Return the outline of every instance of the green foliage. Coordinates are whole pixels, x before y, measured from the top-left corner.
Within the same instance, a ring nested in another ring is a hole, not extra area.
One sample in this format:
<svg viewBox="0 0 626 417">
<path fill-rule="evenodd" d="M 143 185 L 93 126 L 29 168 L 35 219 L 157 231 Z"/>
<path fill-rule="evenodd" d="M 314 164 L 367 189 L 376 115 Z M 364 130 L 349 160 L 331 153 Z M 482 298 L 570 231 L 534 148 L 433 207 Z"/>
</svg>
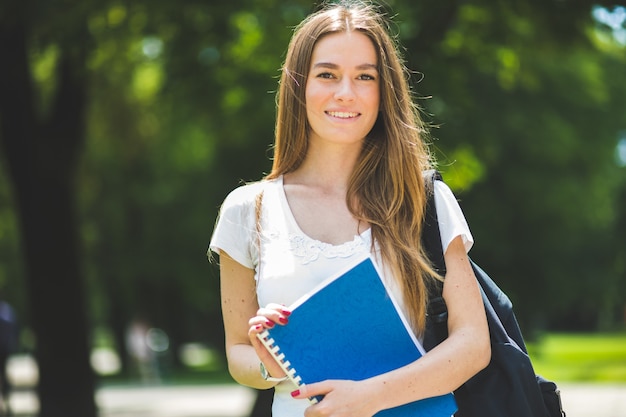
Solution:
<svg viewBox="0 0 626 417">
<path fill-rule="evenodd" d="M 246 0 L 226 2 L 123 2 L 86 2 L 67 16 L 45 7 L 37 11 L 29 56 L 41 114 L 52 111 L 60 42 L 72 35 L 64 26 L 81 18 L 89 29 L 89 39 L 70 38 L 70 43 L 88 42 L 89 105 L 86 143 L 78 181 L 82 236 L 85 247 L 84 268 L 89 280 L 93 323 L 116 328 L 119 345 L 125 324 L 135 315 L 146 315 L 179 342 L 200 340 L 221 348 L 221 324 L 217 270 L 204 257 L 220 202 L 241 181 L 258 180 L 270 167 L 278 73 L 293 27 L 315 6 L 309 1 Z M 622 237 L 626 231 L 626 177 L 623 165 L 615 163 L 616 146 L 626 127 L 625 49 L 603 25 L 592 19 L 592 4 L 530 0 L 517 2 L 476 0 L 459 2 L 388 0 L 395 17 L 393 28 L 403 45 L 408 66 L 416 73 L 411 84 L 422 105 L 432 125 L 433 146 L 445 178 L 458 195 L 477 241 L 471 255 L 502 283 L 515 302 L 527 334 L 538 328 L 616 327 L 626 300 L 626 245 Z M 0 177 L 0 284 L 13 294 L 20 294 L 19 238 L 5 177 Z"/>
<path fill-rule="evenodd" d="M 569 9 L 566 14 L 577 16 L 568 23 L 556 17 L 547 25 L 545 20 L 555 3 L 532 6 L 532 2 L 464 2 L 442 27 L 435 42 L 424 45 L 419 34 L 404 38 L 410 66 L 424 74 L 424 79 L 416 86 L 422 96 L 433 96 L 423 104 L 433 116 L 435 143 L 444 177 L 457 192 L 476 239 L 473 255 L 506 289 L 514 300 L 523 324 L 529 330 L 540 327 L 592 328 L 621 320 L 620 312 L 625 302 L 624 296 L 615 296 L 616 288 L 624 289 L 626 275 L 614 267 L 621 246 L 619 225 L 624 208 L 618 197 L 626 185 L 623 167 L 615 164 L 613 157 L 618 138 L 626 122 L 624 96 L 624 45 L 600 35 L 603 27 L 583 16 L 590 11 L 585 7 Z M 419 19 L 410 13 L 398 16 L 403 20 Z M 573 34 L 568 40 L 562 36 L 563 29 Z"/>
<path fill-rule="evenodd" d="M 622 333 L 594 334 L 557 334 L 547 334 L 539 343 L 529 346 L 529 350 L 536 372 L 545 377 L 560 382 L 613 382 L 622 383 L 626 382 L 626 334 Z"/>
</svg>

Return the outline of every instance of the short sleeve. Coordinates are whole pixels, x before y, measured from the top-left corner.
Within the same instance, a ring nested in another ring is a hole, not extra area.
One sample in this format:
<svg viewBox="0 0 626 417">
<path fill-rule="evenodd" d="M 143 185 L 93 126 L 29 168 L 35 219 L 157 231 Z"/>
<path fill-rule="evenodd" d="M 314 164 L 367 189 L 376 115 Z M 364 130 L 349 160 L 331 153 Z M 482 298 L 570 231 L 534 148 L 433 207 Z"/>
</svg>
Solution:
<svg viewBox="0 0 626 417">
<path fill-rule="evenodd" d="M 254 269 L 258 258 L 258 251 L 256 251 L 256 232 L 255 199 L 260 190 L 255 184 L 249 184 L 235 189 L 228 195 L 221 206 L 209 246 L 209 250 L 219 254 L 223 251 L 239 263 L 247 268 Z"/>
<path fill-rule="evenodd" d="M 437 212 L 443 250 L 445 253 L 451 241 L 458 236 L 462 236 L 461 237 L 467 253 L 473 245 L 474 241 L 465 217 L 454 195 L 448 186 L 443 181 L 434 181 L 434 188 L 435 204 Z"/>
</svg>

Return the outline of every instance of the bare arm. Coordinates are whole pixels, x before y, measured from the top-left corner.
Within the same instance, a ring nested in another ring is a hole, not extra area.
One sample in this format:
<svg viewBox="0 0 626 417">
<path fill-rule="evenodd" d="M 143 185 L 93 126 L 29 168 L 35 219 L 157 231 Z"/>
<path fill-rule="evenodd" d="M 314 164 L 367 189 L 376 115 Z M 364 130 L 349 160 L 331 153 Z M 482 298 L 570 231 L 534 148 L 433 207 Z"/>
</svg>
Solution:
<svg viewBox="0 0 626 417">
<path fill-rule="evenodd" d="M 270 375 L 277 377 L 284 376 L 284 373 L 257 338 L 256 334 L 262 332 L 265 328 L 273 326 L 281 320 L 285 321 L 287 314 L 272 308 L 266 308 L 260 309 L 257 301 L 254 276 L 254 271 L 240 264 L 222 251 L 220 258 L 221 300 L 225 332 L 226 352 L 230 375 L 240 384 L 259 389 L 271 388 L 277 382 L 267 382 L 261 377 L 259 369 L 260 361 L 264 363 Z"/>
<path fill-rule="evenodd" d="M 449 334 L 448 338 L 417 361 L 404 367 L 361 382 L 343 381 L 326 381 L 316 384 L 312 384 L 302 388 L 298 398 L 314 395 L 327 394 L 323 401 L 309 408 L 307 416 L 323 415 L 338 416 L 350 415 L 350 410 L 354 411 L 359 410 L 358 415 L 370 416 L 383 409 L 390 408 L 421 399 L 445 394 L 453 391 L 486 366 L 489 362 L 491 356 L 487 322 L 479 288 L 465 251 L 461 238 L 457 237 L 450 244 L 445 254 L 447 271 L 444 284 L 443 296 L 448 307 L 448 322 Z"/>
</svg>

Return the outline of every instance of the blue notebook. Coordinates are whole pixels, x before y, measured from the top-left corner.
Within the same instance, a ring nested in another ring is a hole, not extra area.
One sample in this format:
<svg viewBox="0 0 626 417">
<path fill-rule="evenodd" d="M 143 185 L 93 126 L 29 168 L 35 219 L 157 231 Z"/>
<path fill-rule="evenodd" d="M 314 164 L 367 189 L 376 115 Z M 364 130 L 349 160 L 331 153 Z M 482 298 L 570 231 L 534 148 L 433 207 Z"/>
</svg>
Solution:
<svg viewBox="0 0 626 417">
<path fill-rule="evenodd" d="M 423 351 L 386 287 L 371 258 L 367 257 L 348 270 L 328 279 L 312 292 L 306 295 L 292 305 L 288 325 L 270 328 L 257 336 L 281 365 L 288 376 L 298 386 L 331 379 L 361 380 L 399 368 L 421 358 Z M 422 400 L 379 412 L 375 417 L 450 417 L 457 409 L 453 393 Z M 321 398 L 310 398 L 314 404 Z"/>
</svg>

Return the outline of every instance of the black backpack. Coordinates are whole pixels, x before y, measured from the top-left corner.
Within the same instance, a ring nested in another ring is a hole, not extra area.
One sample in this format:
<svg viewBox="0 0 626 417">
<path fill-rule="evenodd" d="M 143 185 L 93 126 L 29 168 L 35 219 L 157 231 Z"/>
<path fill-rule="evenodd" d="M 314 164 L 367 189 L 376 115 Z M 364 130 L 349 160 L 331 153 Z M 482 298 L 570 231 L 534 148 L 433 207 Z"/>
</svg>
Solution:
<svg viewBox="0 0 626 417">
<path fill-rule="evenodd" d="M 459 408 L 454 417 L 565 417 L 560 398 L 560 393 L 555 383 L 535 374 L 510 300 L 506 295 L 486 273 L 470 259 L 470 262 L 480 286 L 487 315 L 491 342 L 492 357 L 489 365 L 453 392 Z M 445 264 L 434 199 L 434 180 L 443 180 L 437 171 L 428 171 L 425 176 L 428 199 L 422 235 L 422 243 L 430 260 L 438 273 L 445 276 Z M 447 338 L 447 308 L 442 297 L 443 284 L 439 282 L 431 288 L 427 313 L 424 347 L 428 351 Z"/>
</svg>

